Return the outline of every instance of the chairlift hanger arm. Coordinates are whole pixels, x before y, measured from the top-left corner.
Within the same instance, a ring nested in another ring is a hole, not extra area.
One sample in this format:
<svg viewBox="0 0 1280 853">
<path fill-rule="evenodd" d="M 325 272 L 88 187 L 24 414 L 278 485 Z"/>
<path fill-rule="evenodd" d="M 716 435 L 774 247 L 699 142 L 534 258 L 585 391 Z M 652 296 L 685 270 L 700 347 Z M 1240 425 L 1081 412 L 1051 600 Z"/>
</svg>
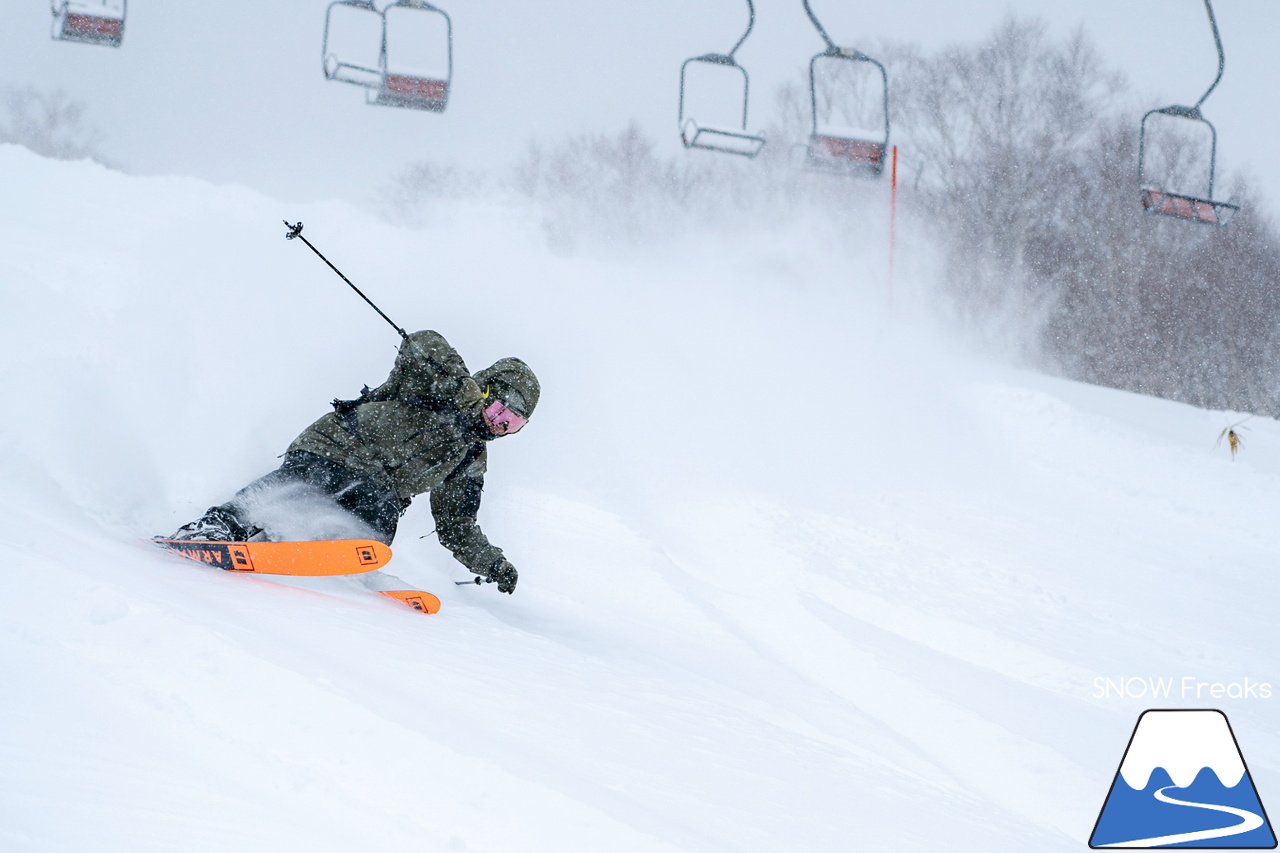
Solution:
<svg viewBox="0 0 1280 853">
<path fill-rule="evenodd" d="M 754 11 L 753 0 L 747 0 L 749 15 L 748 28 L 727 54 L 711 53 L 691 58 L 685 62 L 699 61 L 729 66 L 737 66 L 734 55 L 750 34 L 754 26 Z"/>
<path fill-rule="evenodd" d="M 1197 110 L 1215 89 L 1223 76 L 1225 61 L 1224 51 L 1219 31 L 1211 4 L 1211 0 L 1204 0 L 1211 28 L 1218 54 L 1218 68 L 1217 75 L 1208 89 L 1196 103 L 1194 109 Z"/>
<path fill-rule="evenodd" d="M 870 56 L 857 49 L 838 46 L 830 37 L 816 17 L 812 10 L 808 0 L 803 0 L 804 7 L 810 19 L 827 46 L 826 51 L 822 55 L 839 57 L 849 59 L 876 62 Z"/>
<path fill-rule="evenodd" d="M 805 11 L 819 34 L 826 44 L 829 53 L 837 53 L 841 50 L 832 40 L 812 10 L 809 0 L 802 0 Z"/>
<path fill-rule="evenodd" d="M 1202 105 L 1219 84 L 1224 72 L 1225 64 L 1225 56 L 1220 34 L 1210 0 L 1204 0 L 1218 55 L 1218 68 L 1216 77 L 1206 91 L 1193 106 L 1173 105 L 1152 110 L 1147 115 L 1158 113 L 1207 122 L 1200 109 Z"/>
<path fill-rule="evenodd" d="M 745 41 L 751 32 L 754 26 L 754 9 L 753 0 L 747 0 L 749 15 L 749 19 L 748 26 L 746 30 L 727 55 L 730 61 L 728 64 L 732 64 L 734 55 L 739 48 Z"/>
</svg>

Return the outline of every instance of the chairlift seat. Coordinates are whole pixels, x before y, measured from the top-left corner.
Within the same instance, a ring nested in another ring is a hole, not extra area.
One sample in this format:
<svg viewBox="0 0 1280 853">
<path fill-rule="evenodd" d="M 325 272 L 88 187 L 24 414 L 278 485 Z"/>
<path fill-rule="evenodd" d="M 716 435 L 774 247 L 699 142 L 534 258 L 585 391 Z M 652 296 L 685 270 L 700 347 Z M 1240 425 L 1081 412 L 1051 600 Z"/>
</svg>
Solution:
<svg viewBox="0 0 1280 853">
<path fill-rule="evenodd" d="M 681 129 L 682 143 L 688 148 L 697 148 L 725 153 L 736 154 L 752 158 L 759 154 L 765 143 L 764 137 L 749 134 L 740 129 L 701 126 L 689 118 Z"/>
<path fill-rule="evenodd" d="M 1144 210 L 1149 214 L 1170 216 L 1190 221 L 1225 227 L 1239 210 L 1239 205 L 1228 202 L 1208 200 L 1147 187 L 1142 189 L 1141 199 Z"/>
<path fill-rule="evenodd" d="M 387 73 L 384 77 L 382 86 L 374 97 L 369 102 L 383 105 L 442 112 L 447 106 L 449 88 L 448 81 Z"/>
<path fill-rule="evenodd" d="M 123 39 L 124 10 L 123 3 L 115 9 L 108 8 L 107 4 L 91 4 L 66 2 L 60 9 L 55 9 L 54 38 L 59 40 L 119 47 Z"/>
<path fill-rule="evenodd" d="M 834 161 L 844 161 L 878 170 L 882 168 L 886 146 L 882 143 L 858 139 L 827 135 L 815 134 L 810 138 L 809 156 Z"/>
<path fill-rule="evenodd" d="M 383 83 L 384 76 L 378 68 L 371 68 L 349 58 L 344 58 L 335 53 L 331 53 L 324 56 L 323 69 L 327 79 L 348 83 L 370 89 L 378 89 Z"/>
<path fill-rule="evenodd" d="M 63 23 L 64 38 L 72 37 L 87 41 L 112 42 L 120 43 L 122 36 L 122 20 L 98 16 L 81 14 L 68 14 Z"/>
</svg>

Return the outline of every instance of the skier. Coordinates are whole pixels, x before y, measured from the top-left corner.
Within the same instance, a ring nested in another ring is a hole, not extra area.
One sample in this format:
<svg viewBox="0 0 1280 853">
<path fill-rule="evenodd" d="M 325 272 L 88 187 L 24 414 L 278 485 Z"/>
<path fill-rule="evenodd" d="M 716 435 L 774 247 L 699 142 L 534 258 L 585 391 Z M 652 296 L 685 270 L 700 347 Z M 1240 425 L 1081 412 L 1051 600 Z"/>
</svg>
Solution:
<svg viewBox="0 0 1280 853">
<path fill-rule="evenodd" d="M 505 358 L 472 376 L 456 350 L 436 331 L 421 331 L 405 336 L 389 378 L 374 391 L 365 386 L 358 399 L 332 401 L 335 411 L 322 416 L 291 443 L 279 468 L 243 488 L 227 503 L 210 508 L 202 517 L 180 528 L 170 539 L 205 541 L 247 541 L 253 536 L 268 537 L 276 504 L 304 499 L 311 502 L 311 514 L 340 509 L 340 518 L 366 529 L 365 537 L 391 544 L 400 517 L 413 498 L 428 491 L 439 540 L 470 571 L 498 584 L 500 592 L 513 593 L 518 577 L 516 569 L 487 538 L 476 523 L 486 468 L 486 442 L 519 431 L 530 418 L 541 394 L 537 378 L 521 359 Z"/>
</svg>

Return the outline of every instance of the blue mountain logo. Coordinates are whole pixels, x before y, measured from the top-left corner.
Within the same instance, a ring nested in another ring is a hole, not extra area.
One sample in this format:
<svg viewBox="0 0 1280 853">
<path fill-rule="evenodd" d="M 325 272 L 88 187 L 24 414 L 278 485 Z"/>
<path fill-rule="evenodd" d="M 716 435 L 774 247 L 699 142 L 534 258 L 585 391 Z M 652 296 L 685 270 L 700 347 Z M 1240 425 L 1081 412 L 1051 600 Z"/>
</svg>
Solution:
<svg viewBox="0 0 1280 853">
<path fill-rule="evenodd" d="M 1276 849 L 1277 841 L 1226 716 L 1219 710 L 1149 710 L 1141 714 L 1089 841 L 1090 848 L 1151 849 L 1169 847 L 1192 848 Z"/>
</svg>

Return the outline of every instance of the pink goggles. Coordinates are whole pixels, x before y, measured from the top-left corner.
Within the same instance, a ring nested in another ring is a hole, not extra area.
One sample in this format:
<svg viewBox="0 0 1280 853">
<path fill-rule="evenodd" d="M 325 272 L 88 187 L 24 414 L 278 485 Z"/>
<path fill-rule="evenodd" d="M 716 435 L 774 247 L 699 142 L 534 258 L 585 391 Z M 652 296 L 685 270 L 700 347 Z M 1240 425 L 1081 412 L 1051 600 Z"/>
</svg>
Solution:
<svg viewBox="0 0 1280 853">
<path fill-rule="evenodd" d="M 484 409 L 484 417 L 490 431 L 499 436 L 510 434 L 517 432 L 527 423 L 528 419 L 520 416 L 508 408 L 505 403 L 500 400 L 495 400 Z"/>
</svg>

